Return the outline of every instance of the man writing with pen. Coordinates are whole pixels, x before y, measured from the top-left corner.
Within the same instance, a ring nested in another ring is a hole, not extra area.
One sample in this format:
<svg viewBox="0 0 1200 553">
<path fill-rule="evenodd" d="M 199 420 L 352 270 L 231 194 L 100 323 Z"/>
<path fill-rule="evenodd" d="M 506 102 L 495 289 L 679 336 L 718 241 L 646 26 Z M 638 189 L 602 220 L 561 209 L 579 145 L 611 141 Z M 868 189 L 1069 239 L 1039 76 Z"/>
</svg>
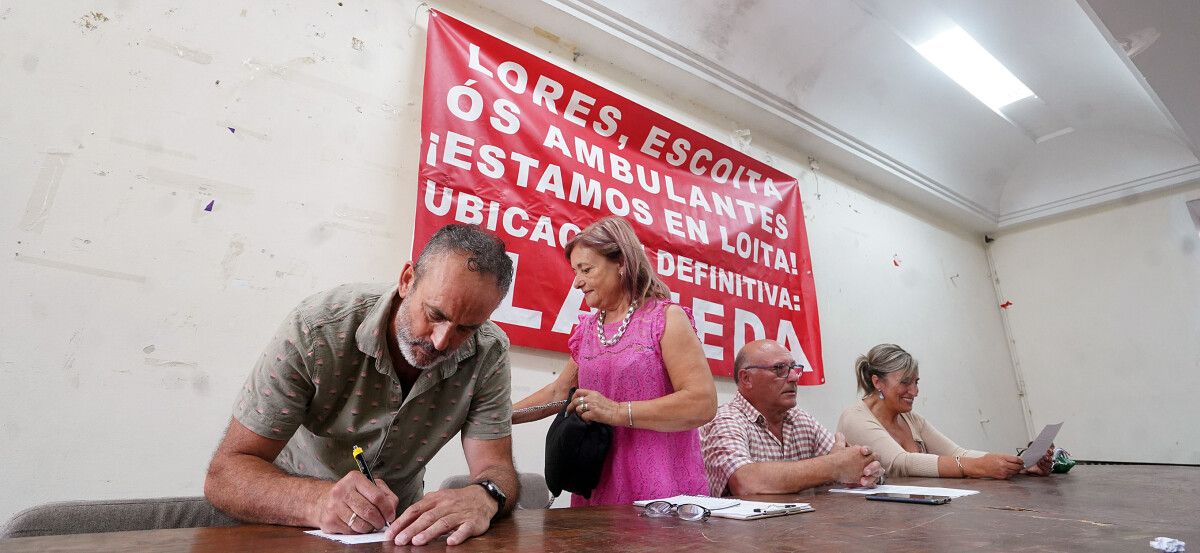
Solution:
<svg viewBox="0 0 1200 553">
<path fill-rule="evenodd" d="M 212 505 L 243 521 L 313 527 L 332 533 L 367 533 L 387 529 L 387 537 L 399 544 L 423 545 L 446 533 L 450 546 L 487 531 L 493 519 L 509 511 L 518 497 L 517 478 L 512 459 L 509 342 L 503 332 L 488 320 L 511 286 L 513 267 L 501 240 L 473 226 L 449 225 L 436 232 L 413 263 L 405 263 L 397 285 L 345 285 L 307 298 L 287 317 L 246 381 L 228 428 L 209 466 L 204 491 Z M 459 431 L 473 484 L 461 489 L 442 490 L 423 495 L 424 465 Z"/>
</svg>

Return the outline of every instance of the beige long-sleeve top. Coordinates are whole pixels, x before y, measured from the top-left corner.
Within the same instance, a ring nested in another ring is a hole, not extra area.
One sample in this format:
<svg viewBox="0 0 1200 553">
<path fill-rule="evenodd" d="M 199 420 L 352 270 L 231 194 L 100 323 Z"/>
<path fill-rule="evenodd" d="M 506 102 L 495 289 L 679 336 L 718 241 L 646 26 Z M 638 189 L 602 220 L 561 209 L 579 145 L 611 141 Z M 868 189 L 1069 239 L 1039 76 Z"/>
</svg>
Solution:
<svg viewBox="0 0 1200 553">
<path fill-rule="evenodd" d="M 837 431 L 843 433 L 850 444 L 869 446 L 890 477 L 912 476 L 917 477 L 939 477 L 938 456 L 943 455 L 947 456 L 980 457 L 987 453 L 962 448 L 937 430 L 921 416 L 911 412 L 900 414 L 908 424 L 920 452 L 908 452 L 889 434 L 863 401 L 857 401 L 839 416 Z"/>
</svg>

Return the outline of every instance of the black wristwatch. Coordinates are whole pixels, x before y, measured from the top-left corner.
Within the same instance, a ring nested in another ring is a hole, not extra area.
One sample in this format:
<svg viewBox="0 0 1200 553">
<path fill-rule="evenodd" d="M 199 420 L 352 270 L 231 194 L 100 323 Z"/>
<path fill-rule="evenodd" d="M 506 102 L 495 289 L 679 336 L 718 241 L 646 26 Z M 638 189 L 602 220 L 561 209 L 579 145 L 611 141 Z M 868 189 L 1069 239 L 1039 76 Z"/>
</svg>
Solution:
<svg viewBox="0 0 1200 553">
<path fill-rule="evenodd" d="M 484 480 L 474 483 L 483 487 L 488 494 L 497 502 L 498 508 L 495 516 L 499 516 L 503 510 L 506 503 L 506 496 L 498 486 L 492 480 Z"/>
</svg>

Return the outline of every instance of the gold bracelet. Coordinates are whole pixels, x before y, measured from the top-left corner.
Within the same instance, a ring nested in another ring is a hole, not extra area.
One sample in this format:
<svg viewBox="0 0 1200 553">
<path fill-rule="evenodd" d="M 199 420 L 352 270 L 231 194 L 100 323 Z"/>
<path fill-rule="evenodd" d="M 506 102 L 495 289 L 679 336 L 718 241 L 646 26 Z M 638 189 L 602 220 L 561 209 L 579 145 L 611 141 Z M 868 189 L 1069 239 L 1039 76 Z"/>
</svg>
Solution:
<svg viewBox="0 0 1200 553">
<path fill-rule="evenodd" d="M 632 405 L 631 401 L 627 403 L 628 423 L 628 427 L 632 428 L 633 426 Z"/>
</svg>

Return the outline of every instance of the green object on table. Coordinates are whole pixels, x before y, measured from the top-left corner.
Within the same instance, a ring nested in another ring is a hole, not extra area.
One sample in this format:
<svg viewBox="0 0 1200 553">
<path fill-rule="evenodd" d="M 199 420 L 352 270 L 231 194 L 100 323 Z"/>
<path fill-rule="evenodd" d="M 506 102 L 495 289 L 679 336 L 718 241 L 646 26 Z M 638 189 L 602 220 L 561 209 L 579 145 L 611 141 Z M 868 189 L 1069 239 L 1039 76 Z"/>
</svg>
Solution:
<svg viewBox="0 0 1200 553">
<path fill-rule="evenodd" d="M 1069 452 L 1062 448 L 1056 448 L 1052 460 L 1052 473 L 1067 473 L 1076 465 L 1076 461 L 1071 458 Z"/>
</svg>

